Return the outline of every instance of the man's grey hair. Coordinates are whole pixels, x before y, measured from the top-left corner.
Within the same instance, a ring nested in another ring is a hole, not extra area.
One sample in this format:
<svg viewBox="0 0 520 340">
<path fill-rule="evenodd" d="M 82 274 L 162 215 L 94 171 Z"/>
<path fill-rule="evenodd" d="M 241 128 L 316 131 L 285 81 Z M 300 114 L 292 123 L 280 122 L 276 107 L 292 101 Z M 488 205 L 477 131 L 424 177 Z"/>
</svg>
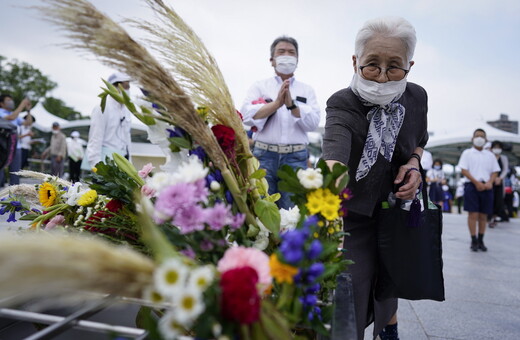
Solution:
<svg viewBox="0 0 520 340">
<path fill-rule="evenodd" d="M 297 56 L 299 55 L 298 50 L 298 44 L 296 40 L 294 38 L 286 36 L 281 36 L 277 38 L 276 38 L 271 45 L 270 50 L 271 54 L 271 58 L 273 58 L 275 51 L 276 45 L 281 42 L 286 42 L 291 44 L 295 47 Z"/>
<path fill-rule="evenodd" d="M 416 37 L 416 32 L 413 26 L 406 20 L 400 17 L 382 17 L 373 19 L 372 19 L 364 23 L 364 24 L 358 32 L 356 37 L 355 46 L 355 54 L 358 59 L 363 55 L 364 49 L 368 41 L 377 36 L 382 36 L 388 38 L 399 38 L 404 44 L 406 48 L 407 63 L 411 61 L 413 57 L 417 40 Z"/>
</svg>

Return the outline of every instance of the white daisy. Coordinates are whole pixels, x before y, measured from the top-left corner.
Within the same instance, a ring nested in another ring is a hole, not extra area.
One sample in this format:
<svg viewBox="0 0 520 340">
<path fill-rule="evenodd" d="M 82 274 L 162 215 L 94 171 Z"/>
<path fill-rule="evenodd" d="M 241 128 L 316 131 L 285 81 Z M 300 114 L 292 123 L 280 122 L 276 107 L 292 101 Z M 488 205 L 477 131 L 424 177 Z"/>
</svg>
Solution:
<svg viewBox="0 0 520 340">
<path fill-rule="evenodd" d="M 154 280 L 155 286 L 158 292 L 166 296 L 172 296 L 175 294 L 175 290 L 178 290 L 185 285 L 186 281 L 189 271 L 188 267 L 181 261 L 177 259 L 169 259 L 163 263 L 155 270 L 154 275 Z"/>
<path fill-rule="evenodd" d="M 202 163 L 197 156 L 193 155 L 194 156 L 190 156 L 187 162 L 183 162 L 179 167 L 176 173 L 172 174 L 172 176 L 174 183 L 182 182 L 189 183 L 194 183 L 200 179 L 204 179 L 207 175 L 209 170 Z"/>
<path fill-rule="evenodd" d="M 174 295 L 173 300 L 175 306 L 173 309 L 173 314 L 176 321 L 185 326 L 189 327 L 204 310 L 205 306 L 203 300 L 202 292 L 196 287 L 187 287 L 184 289 L 177 290 L 177 293 Z"/>
<path fill-rule="evenodd" d="M 211 265 L 207 265 L 195 269 L 191 271 L 190 276 L 188 282 L 188 286 L 192 287 L 196 287 L 198 289 L 202 292 L 211 284 L 214 278 L 215 273 L 215 269 Z"/>
<path fill-rule="evenodd" d="M 160 319 L 159 324 L 159 330 L 164 339 L 169 340 L 177 339 L 179 335 L 184 334 L 184 329 L 183 325 L 178 322 L 173 315 L 173 311 L 169 311 Z"/>
<path fill-rule="evenodd" d="M 308 189 L 316 189 L 320 188 L 323 184 L 323 176 L 321 173 L 321 169 L 315 169 L 309 168 L 304 170 L 302 169 L 298 170 L 297 175 L 298 179 L 304 188 Z"/>
<path fill-rule="evenodd" d="M 71 206 L 73 206 L 77 205 L 77 201 L 85 192 L 89 190 L 89 186 L 82 187 L 82 183 L 78 182 L 75 183 L 69 187 L 68 191 L 64 194 L 64 198 L 67 199 L 67 204 Z"/>
<path fill-rule="evenodd" d="M 151 302 L 157 304 L 161 304 L 166 302 L 165 297 L 160 293 L 153 286 L 149 286 L 144 289 L 143 294 L 143 299 Z"/>
</svg>

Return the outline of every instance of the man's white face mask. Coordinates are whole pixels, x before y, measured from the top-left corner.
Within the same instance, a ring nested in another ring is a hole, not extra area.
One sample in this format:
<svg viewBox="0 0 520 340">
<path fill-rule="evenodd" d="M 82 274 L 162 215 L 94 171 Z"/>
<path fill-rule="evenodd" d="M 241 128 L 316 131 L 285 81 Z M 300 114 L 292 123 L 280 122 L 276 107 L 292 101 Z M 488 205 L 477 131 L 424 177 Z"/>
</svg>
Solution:
<svg viewBox="0 0 520 340">
<path fill-rule="evenodd" d="M 378 83 L 378 82 L 365 79 L 356 72 L 354 75 L 350 86 L 355 93 L 365 100 L 373 104 L 383 106 L 389 104 L 393 99 L 402 95 L 406 89 L 407 79 L 406 77 L 398 81 L 390 81 L 383 83 Z"/>
<path fill-rule="evenodd" d="M 473 140 L 473 145 L 477 147 L 483 147 L 486 143 L 486 139 L 482 137 L 474 137 Z"/>
<path fill-rule="evenodd" d="M 288 75 L 294 73 L 295 70 L 297 66 L 297 58 L 293 56 L 278 56 L 274 58 L 275 60 L 275 65 L 276 63 L 275 69 L 276 71 L 282 74 Z"/>
</svg>

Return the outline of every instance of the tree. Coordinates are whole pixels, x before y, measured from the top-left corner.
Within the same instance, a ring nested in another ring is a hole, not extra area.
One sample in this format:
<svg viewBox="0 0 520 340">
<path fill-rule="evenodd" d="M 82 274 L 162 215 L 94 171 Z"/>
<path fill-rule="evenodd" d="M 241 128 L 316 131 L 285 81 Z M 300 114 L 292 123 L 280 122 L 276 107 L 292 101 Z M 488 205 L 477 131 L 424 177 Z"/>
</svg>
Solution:
<svg viewBox="0 0 520 340">
<path fill-rule="evenodd" d="M 40 99 L 44 97 L 48 92 L 57 87 L 57 83 L 52 81 L 39 70 L 28 63 L 15 60 L 5 62 L 6 58 L 0 55 L 0 90 L 3 93 L 9 93 L 13 98 L 15 103 L 19 103 L 26 95 L 34 104 Z"/>
<path fill-rule="evenodd" d="M 68 106 L 60 99 L 52 97 L 46 97 L 43 103 L 43 107 L 49 112 L 61 118 L 68 120 L 75 120 L 83 118 L 80 112 L 75 111 L 74 109 Z"/>
</svg>

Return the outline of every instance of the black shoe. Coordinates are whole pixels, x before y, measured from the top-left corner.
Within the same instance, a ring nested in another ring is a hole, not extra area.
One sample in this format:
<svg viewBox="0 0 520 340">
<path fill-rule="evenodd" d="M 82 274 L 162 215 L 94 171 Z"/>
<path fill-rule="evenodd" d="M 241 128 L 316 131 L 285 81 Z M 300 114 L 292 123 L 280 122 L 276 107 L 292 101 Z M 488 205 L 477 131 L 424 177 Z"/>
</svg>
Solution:
<svg viewBox="0 0 520 340">
<path fill-rule="evenodd" d="M 487 248 L 481 240 L 478 244 L 478 249 L 485 252 L 487 251 Z"/>
<path fill-rule="evenodd" d="M 470 248 L 472 251 L 477 252 L 479 248 L 479 244 L 476 242 L 472 242 Z"/>
</svg>

